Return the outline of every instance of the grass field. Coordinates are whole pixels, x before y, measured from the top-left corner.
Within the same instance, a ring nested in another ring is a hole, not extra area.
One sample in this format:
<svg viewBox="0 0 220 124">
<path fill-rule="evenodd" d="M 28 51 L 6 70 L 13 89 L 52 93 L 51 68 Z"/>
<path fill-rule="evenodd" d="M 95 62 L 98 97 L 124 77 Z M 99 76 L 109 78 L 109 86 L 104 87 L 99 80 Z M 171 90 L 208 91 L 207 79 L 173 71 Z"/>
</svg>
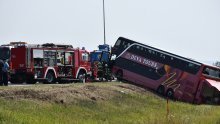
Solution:
<svg viewBox="0 0 220 124">
<path fill-rule="evenodd" d="M 65 124 L 140 124 L 160 124 L 164 123 L 175 124 L 215 124 L 220 123 L 220 106 L 204 105 L 194 105 L 185 103 L 170 101 L 169 107 L 170 111 L 169 115 L 167 117 L 166 106 L 166 100 L 145 89 L 128 84 L 119 83 L 104 83 L 82 84 L 52 85 L 39 85 L 15 87 L 0 87 L 0 123 L 3 124 Z"/>
</svg>

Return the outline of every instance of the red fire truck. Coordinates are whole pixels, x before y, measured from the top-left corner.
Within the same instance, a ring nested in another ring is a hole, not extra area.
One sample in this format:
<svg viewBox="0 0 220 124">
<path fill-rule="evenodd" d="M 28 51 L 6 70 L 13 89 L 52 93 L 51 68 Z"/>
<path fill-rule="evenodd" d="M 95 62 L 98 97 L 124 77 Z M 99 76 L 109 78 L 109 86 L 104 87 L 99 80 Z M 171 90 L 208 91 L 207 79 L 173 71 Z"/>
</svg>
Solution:
<svg viewBox="0 0 220 124">
<path fill-rule="evenodd" d="M 10 78 L 11 83 L 22 83 L 24 82 L 32 84 L 36 82 L 36 81 L 40 81 L 44 83 L 51 83 L 60 82 L 58 83 L 73 81 L 78 81 L 76 80 L 85 81 L 86 74 L 90 74 L 89 52 L 84 49 L 74 48 L 70 45 L 58 45 L 52 44 L 46 43 L 48 44 L 38 45 L 30 45 L 30 44 L 22 46 L 18 46 L 14 48 L 11 49 L 11 80 Z"/>
</svg>

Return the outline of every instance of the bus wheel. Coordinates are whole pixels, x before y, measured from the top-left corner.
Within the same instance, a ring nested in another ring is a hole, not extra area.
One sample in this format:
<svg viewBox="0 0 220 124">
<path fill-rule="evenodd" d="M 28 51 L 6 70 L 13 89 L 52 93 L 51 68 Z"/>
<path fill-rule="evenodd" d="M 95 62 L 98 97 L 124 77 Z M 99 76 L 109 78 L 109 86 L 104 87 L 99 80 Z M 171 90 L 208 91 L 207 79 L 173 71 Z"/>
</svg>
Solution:
<svg viewBox="0 0 220 124">
<path fill-rule="evenodd" d="M 173 99 L 174 95 L 174 93 L 173 88 L 172 90 L 171 88 L 167 90 L 166 95 L 168 98 Z"/>
<path fill-rule="evenodd" d="M 53 72 L 49 71 L 46 76 L 46 83 L 51 83 L 49 84 L 54 83 L 55 83 L 55 76 Z"/>
<path fill-rule="evenodd" d="M 118 81 L 122 81 L 123 74 L 122 70 L 118 70 L 120 71 L 117 71 L 116 76 Z"/>
<path fill-rule="evenodd" d="M 160 85 L 157 89 L 157 93 L 161 95 L 164 95 L 165 89 L 166 88 L 162 85 Z"/>
</svg>

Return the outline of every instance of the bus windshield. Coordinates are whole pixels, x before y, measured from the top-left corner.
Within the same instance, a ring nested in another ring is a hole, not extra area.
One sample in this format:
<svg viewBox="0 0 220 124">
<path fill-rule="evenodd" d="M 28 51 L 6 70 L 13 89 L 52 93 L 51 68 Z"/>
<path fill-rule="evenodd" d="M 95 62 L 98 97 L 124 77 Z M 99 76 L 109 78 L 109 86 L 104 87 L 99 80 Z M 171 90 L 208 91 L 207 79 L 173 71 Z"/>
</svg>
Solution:
<svg viewBox="0 0 220 124">
<path fill-rule="evenodd" d="M 216 78 L 220 79 L 220 69 L 208 67 L 205 67 L 203 71 L 203 74 L 210 77 L 215 78 Z"/>
<path fill-rule="evenodd" d="M 10 52 L 9 48 L 0 48 L 0 58 L 1 60 L 5 60 L 10 58 Z"/>
</svg>

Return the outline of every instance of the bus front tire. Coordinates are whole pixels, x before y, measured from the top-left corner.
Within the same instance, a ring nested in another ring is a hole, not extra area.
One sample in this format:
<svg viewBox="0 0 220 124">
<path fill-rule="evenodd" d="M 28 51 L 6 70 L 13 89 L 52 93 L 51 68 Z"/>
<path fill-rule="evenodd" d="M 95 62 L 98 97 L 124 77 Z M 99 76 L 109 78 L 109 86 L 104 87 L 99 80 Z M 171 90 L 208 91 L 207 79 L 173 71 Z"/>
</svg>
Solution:
<svg viewBox="0 0 220 124">
<path fill-rule="evenodd" d="M 157 93 L 161 95 L 164 95 L 165 89 L 166 88 L 162 85 L 160 85 L 157 89 Z"/>
</svg>

